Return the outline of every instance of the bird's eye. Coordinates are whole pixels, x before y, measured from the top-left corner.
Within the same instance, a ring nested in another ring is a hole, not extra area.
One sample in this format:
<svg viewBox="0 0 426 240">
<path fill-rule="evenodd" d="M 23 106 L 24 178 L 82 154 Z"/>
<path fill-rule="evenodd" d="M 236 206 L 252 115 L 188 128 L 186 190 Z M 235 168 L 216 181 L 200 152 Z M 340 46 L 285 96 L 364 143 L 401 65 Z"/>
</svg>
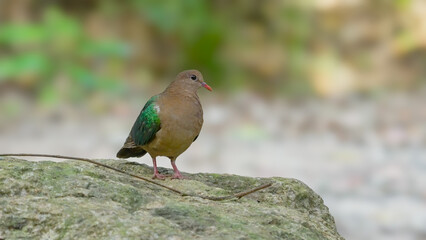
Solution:
<svg viewBox="0 0 426 240">
<path fill-rule="evenodd" d="M 195 75 L 191 75 L 190 79 L 191 78 L 193 80 L 197 80 L 197 77 Z"/>
</svg>

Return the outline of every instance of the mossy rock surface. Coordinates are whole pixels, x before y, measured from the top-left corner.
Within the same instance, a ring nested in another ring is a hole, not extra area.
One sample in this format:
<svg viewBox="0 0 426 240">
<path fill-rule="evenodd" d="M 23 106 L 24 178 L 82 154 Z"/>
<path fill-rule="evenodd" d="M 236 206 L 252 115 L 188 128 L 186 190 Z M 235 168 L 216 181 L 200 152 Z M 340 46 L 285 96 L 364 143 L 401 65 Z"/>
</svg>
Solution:
<svg viewBox="0 0 426 240">
<path fill-rule="evenodd" d="M 343 239 L 336 230 L 334 220 L 321 198 L 307 186 L 298 180 L 281 178 L 252 178 L 233 175 L 207 174 L 183 174 L 189 179 L 183 180 L 166 180 L 161 183 L 185 192 L 213 196 L 219 196 L 242 191 L 269 182 L 274 183 L 271 187 L 242 198 L 217 202 L 194 197 L 184 197 L 146 182 L 100 167 L 78 161 L 54 162 L 48 161 L 34 162 L 11 158 L 0 158 L 0 238 L 9 239 Z M 100 160 L 98 161 L 141 176 L 150 177 L 153 169 L 143 164 L 119 160 Z M 160 169 L 161 174 L 173 174 L 170 169 Z"/>
</svg>

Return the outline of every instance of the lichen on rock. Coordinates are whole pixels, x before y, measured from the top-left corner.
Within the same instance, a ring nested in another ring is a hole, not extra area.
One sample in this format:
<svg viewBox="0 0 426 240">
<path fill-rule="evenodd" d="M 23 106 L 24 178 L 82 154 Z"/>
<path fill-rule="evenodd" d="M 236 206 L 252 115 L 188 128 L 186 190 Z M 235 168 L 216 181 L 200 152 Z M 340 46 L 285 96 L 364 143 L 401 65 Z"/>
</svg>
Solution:
<svg viewBox="0 0 426 240">
<path fill-rule="evenodd" d="M 212 196 L 220 196 L 242 191 L 264 183 L 273 182 L 271 187 L 242 198 L 217 202 L 194 197 L 184 197 L 146 182 L 100 167 L 76 161 L 54 162 L 47 161 L 35 162 L 12 158 L 0 158 L 0 238 L 11 239 L 343 239 L 336 230 L 334 220 L 321 198 L 307 186 L 298 180 L 281 178 L 252 178 L 233 175 L 200 173 L 196 174 L 184 174 L 190 180 L 166 180 L 161 182 L 181 191 Z M 142 176 L 150 176 L 153 170 L 146 165 L 120 160 L 99 160 L 103 163 Z M 161 168 L 160 172 L 172 175 L 172 170 Z"/>
</svg>

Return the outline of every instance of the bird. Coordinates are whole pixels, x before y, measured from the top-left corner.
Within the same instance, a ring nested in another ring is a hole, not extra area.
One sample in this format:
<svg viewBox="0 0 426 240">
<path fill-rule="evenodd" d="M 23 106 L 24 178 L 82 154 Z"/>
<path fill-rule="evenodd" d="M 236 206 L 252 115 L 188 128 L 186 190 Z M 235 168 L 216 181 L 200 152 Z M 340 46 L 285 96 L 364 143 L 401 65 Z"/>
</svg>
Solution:
<svg viewBox="0 0 426 240">
<path fill-rule="evenodd" d="M 212 88 L 205 82 L 201 73 L 197 70 L 187 70 L 179 73 L 176 77 L 162 93 L 153 96 L 147 101 L 136 120 L 123 146 L 118 152 L 116 156 L 119 158 L 142 157 L 148 152 L 152 159 L 154 173 L 152 179 L 164 179 L 167 177 L 158 172 L 156 157 L 160 156 L 164 156 L 169 158 L 174 171 L 172 179 L 182 179 L 184 178 L 178 169 L 175 162 L 178 156 L 182 154 L 199 136 L 203 123 L 203 111 L 197 91 L 199 88 L 203 87 L 212 92 Z"/>
</svg>

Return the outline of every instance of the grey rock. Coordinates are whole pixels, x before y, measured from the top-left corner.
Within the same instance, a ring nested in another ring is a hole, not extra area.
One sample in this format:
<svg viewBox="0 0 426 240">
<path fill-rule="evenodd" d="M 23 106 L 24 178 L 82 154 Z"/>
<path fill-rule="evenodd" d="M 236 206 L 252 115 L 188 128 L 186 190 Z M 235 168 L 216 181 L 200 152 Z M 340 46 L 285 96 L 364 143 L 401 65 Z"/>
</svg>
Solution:
<svg viewBox="0 0 426 240">
<path fill-rule="evenodd" d="M 2 158 L 0 162 L 0 238 L 9 239 L 343 239 L 336 230 L 335 222 L 321 198 L 306 185 L 296 179 L 272 178 L 252 178 L 233 175 L 211 174 L 184 174 L 188 180 L 166 180 L 161 183 L 185 192 L 213 196 L 220 196 L 242 191 L 264 183 L 273 182 L 271 187 L 242 198 L 217 202 L 195 197 L 184 197 L 146 182 L 100 167 L 76 161 L 56 162 L 45 161 L 33 162 L 11 158 Z M 150 177 L 153 170 L 146 165 L 119 160 L 98 160 L 103 163 L 141 176 Z M 161 168 L 159 172 L 172 175 L 172 170 Z"/>
</svg>

